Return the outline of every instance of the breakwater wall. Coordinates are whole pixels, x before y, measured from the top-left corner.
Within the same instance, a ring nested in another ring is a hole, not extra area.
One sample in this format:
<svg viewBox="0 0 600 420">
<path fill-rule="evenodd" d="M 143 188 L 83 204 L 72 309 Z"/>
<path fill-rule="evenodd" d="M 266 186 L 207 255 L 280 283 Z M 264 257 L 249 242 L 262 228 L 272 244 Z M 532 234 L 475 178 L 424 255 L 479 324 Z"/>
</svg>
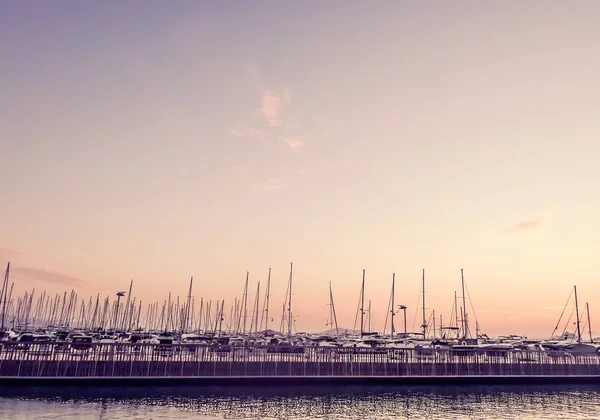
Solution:
<svg viewBox="0 0 600 420">
<path fill-rule="evenodd" d="M 439 380 L 464 377 L 499 378 L 563 378 L 575 377 L 600 379 L 600 355 L 594 353 L 582 354 L 554 353 L 542 351 L 515 351 L 431 349 L 337 347 L 223 346 L 188 344 L 161 345 L 157 344 L 109 343 L 74 344 L 70 343 L 23 343 L 3 342 L 0 351 L 0 382 L 18 379 L 74 379 L 105 380 L 118 378 L 125 379 L 215 379 L 232 378 L 254 380 L 258 378 L 347 378 L 413 378 L 417 379 L 432 378 Z"/>
</svg>

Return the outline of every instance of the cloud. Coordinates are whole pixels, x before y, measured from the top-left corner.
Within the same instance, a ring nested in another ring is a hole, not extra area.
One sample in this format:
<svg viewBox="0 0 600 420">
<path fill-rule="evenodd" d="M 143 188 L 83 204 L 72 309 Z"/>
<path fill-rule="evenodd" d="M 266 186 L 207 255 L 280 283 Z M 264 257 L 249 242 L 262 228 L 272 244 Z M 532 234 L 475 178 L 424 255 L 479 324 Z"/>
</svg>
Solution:
<svg viewBox="0 0 600 420">
<path fill-rule="evenodd" d="M 1 247 L 0 245 L 0 257 L 3 261 L 7 262 L 21 254 L 20 252 L 9 248 Z"/>
<path fill-rule="evenodd" d="M 298 152 L 299 148 L 303 146 L 304 145 L 303 141 L 305 137 L 297 135 L 295 136 L 283 136 L 279 138 L 287 143 L 287 144 L 294 152 Z"/>
<path fill-rule="evenodd" d="M 533 220 L 525 221 L 517 224 L 505 230 L 504 229 L 504 233 L 519 233 L 521 232 L 537 230 L 541 228 L 543 224 L 543 221 L 539 219 L 535 219 Z"/>
<path fill-rule="evenodd" d="M 255 140 L 261 140 L 261 142 L 264 138 L 264 133 L 254 128 L 248 128 L 244 129 L 233 129 L 231 130 L 231 134 L 237 137 L 248 138 Z"/>
<path fill-rule="evenodd" d="M 278 178 L 273 177 L 269 178 L 264 182 L 260 184 L 254 184 L 253 183 L 252 188 L 258 189 L 262 189 L 263 191 L 267 191 L 284 188 L 283 187 L 285 186 L 277 179 Z"/>
<path fill-rule="evenodd" d="M 309 170 L 305 168 L 302 168 L 297 171 L 297 175 L 300 176 L 307 174 L 309 171 Z"/>
<path fill-rule="evenodd" d="M 36 280 L 41 280 L 50 283 L 75 286 L 80 285 L 85 285 L 86 282 L 78 278 L 62 273 L 49 271 L 42 269 L 27 267 L 11 267 L 11 275 L 14 275 L 23 279 Z"/>
<path fill-rule="evenodd" d="M 231 172 L 233 173 L 242 174 L 246 174 L 248 171 L 250 167 L 251 166 L 247 163 L 241 163 L 231 167 Z"/>
<path fill-rule="evenodd" d="M 262 116 L 267 122 L 269 126 L 277 126 L 279 122 L 279 116 L 280 112 L 286 109 L 290 104 L 291 99 L 289 90 L 283 90 L 282 92 L 268 91 L 263 94 L 261 105 L 256 111 L 256 116 Z"/>
</svg>

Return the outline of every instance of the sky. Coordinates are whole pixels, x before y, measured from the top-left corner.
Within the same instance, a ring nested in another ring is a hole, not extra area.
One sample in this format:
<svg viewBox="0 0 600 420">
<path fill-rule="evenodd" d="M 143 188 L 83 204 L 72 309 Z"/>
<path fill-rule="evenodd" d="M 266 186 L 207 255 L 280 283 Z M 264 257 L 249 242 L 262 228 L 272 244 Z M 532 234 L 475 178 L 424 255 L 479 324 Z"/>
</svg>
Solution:
<svg viewBox="0 0 600 420">
<path fill-rule="evenodd" d="M 169 292 L 186 297 L 190 277 L 194 276 L 194 299 L 225 299 L 227 309 L 242 295 L 247 270 L 252 298 L 258 280 L 264 292 L 268 269 L 272 268 L 271 302 L 277 325 L 285 296 L 290 262 L 294 262 L 293 308 L 297 330 L 320 331 L 327 329 L 330 281 L 340 327 L 352 329 L 360 291 L 362 270 L 366 269 L 366 301 L 371 301 L 373 329 L 384 329 L 393 272 L 396 277 L 396 303 L 408 306 L 408 328 L 419 324 L 421 273 L 425 269 L 427 311 L 449 320 L 455 291 L 460 292 L 462 267 L 471 300 L 469 313 L 486 333 L 546 336 L 552 332 L 573 285 L 578 285 L 580 303 L 589 302 L 593 326 L 600 309 L 600 164 L 599 1 L 340 1 L 162 1 L 44 2 L 5 0 L 0 4 L 0 192 L 0 259 L 11 262 L 11 278 L 18 292 L 76 290 L 81 297 L 125 291 L 133 278 L 133 294 L 144 302 L 163 301 Z"/>
</svg>

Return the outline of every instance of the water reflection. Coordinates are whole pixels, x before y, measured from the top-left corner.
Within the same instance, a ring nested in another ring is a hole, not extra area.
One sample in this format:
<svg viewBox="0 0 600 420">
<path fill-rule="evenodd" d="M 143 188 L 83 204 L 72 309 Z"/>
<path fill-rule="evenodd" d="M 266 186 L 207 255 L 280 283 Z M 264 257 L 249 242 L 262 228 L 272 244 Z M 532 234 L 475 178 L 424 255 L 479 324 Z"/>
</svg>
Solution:
<svg viewBox="0 0 600 420">
<path fill-rule="evenodd" d="M 480 419 L 507 419 L 570 418 L 585 419 L 600 418 L 600 387 L 580 386 L 541 387 L 537 386 L 480 386 L 476 387 L 421 387 L 401 388 L 379 387 L 242 388 L 238 387 L 216 388 L 177 387 L 127 388 L 54 388 L 46 387 L 14 388 L 0 388 L 0 418 L 25 419 L 60 418 L 90 418 L 106 420 L 164 418 L 182 419 L 203 417 L 214 419 L 380 419 L 410 418 L 445 419 L 473 418 Z"/>
</svg>

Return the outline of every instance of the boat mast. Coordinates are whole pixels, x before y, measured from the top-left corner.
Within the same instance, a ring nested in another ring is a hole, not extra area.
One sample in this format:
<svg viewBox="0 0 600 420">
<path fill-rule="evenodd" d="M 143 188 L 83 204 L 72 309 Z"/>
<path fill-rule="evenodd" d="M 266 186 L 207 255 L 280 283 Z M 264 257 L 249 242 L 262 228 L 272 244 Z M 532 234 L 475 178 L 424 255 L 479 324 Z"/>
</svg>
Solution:
<svg viewBox="0 0 600 420">
<path fill-rule="evenodd" d="M 221 308 L 219 320 L 218 337 L 222 336 L 221 335 L 222 327 L 222 323 L 224 319 L 223 314 L 224 303 L 224 299 L 223 299 L 221 304 Z"/>
<path fill-rule="evenodd" d="M 292 318 L 292 290 L 293 268 L 293 263 L 290 263 L 289 287 L 288 304 L 288 337 L 291 337 L 292 333 L 292 327 L 293 323 Z"/>
<path fill-rule="evenodd" d="M 362 277 L 361 298 L 361 308 L 360 310 L 361 312 L 360 335 L 361 340 L 363 336 L 364 316 L 364 295 L 365 275 L 365 269 L 363 269 Z"/>
<path fill-rule="evenodd" d="M 574 292 L 577 317 L 577 327 L 578 343 L 582 342 L 581 341 L 580 319 L 580 316 L 578 308 L 578 304 L 577 289 L 575 285 L 574 288 Z"/>
<path fill-rule="evenodd" d="M 254 309 L 253 308 L 254 316 L 253 314 L 254 326 L 254 333 L 257 334 L 258 332 L 259 327 L 258 323 L 259 319 L 259 310 L 260 290 L 260 280 L 257 284 L 257 289 L 256 293 Z M 252 325 L 251 328 L 252 330 Z"/>
<path fill-rule="evenodd" d="M 330 308 L 330 312 L 328 321 L 326 325 L 327 326 L 329 327 L 328 333 L 332 328 L 333 326 L 333 314 L 331 290 L 331 280 L 329 283 L 330 299 L 329 304 Z"/>
<path fill-rule="evenodd" d="M 249 271 L 247 271 L 245 283 L 245 285 L 243 297 L 243 309 L 244 310 L 240 311 L 240 316 L 243 316 L 243 324 L 242 335 L 245 335 L 246 331 L 247 313 L 247 307 L 248 287 Z"/>
<path fill-rule="evenodd" d="M 589 309 L 589 303 L 586 303 L 587 316 L 588 320 L 588 327 L 590 339 L 590 342 L 593 343 L 593 338 L 592 333 L 590 316 Z"/>
<path fill-rule="evenodd" d="M 336 336 L 339 336 L 339 332 L 337 320 L 334 303 L 331 285 L 331 282 L 329 283 L 330 287 L 330 303 L 331 307 L 332 321 L 335 325 L 336 331 Z"/>
<path fill-rule="evenodd" d="M 465 285 L 464 278 L 463 270 L 461 267 L 461 279 L 462 285 L 463 313 L 463 338 L 467 338 L 468 332 L 468 323 L 466 305 Z"/>
<path fill-rule="evenodd" d="M 2 294 L 4 299 L 3 304 L 1 324 L 1 328 L 0 332 L 4 335 L 5 325 L 5 318 L 7 301 L 8 293 L 8 284 L 10 268 L 10 262 L 8 262 L 5 274 L 2 290 Z"/>
<path fill-rule="evenodd" d="M 130 312 L 129 303 L 130 305 L 131 293 L 132 289 L 133 279 L 131 279 L 130 282 L 129 290 L 127 294 L 127 300 L 125 306 L 125 311 L 123 315 L 123 320 L 121 326 L 121 330 L 126 333 L 125 327 L 126 319 Z"/>
<path fill-rule="evenodd" d="M 266 292 L 265 299 L 265 307 L 264 311 L 265 315 L 265 332 L 268 328 L 268 322 L 269 302 L 270 286 L 271 272 L 271 268 L 269 267 Z M 261 326 L 262 324 L 262 319 L 261 321 Z"/>
<path fill-rule="evenodd" d="M 426 338 L 427 322 L 426 316 L 425 297 L 425 269 L 422 269 L 422 322 L 423 336 L 424 340 Z"/>
<path fill-rule="evenodd" d="M 182 333 L 184 333 L 188 328 L 188 323 L 190 312 L 190 306 L 192 294 L 193 276 L 190 279 L 189 293 L 188 294 L 186 308 L 185 320 L 182 326 Z"/>
<path fill-rule="evenodd" d="M 394 333 L 395 332 L 394 323 L 395 309 L 394 311 L 395 305 L 394 297 L 395 293 L 395 273 L 393 273 L 392 280 L 392 286 L 391 307 L 391 339 L 393 339 Z"/>
</svg>

